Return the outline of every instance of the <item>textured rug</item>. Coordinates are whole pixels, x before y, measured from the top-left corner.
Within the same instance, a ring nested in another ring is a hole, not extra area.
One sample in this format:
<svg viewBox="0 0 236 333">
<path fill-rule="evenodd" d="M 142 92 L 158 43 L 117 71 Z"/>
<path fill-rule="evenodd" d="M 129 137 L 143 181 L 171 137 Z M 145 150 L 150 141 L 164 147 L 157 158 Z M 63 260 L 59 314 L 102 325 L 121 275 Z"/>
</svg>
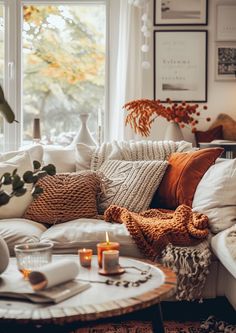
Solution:
<svg viewBox="0 0 236 333">
<path fill-rule="evenodd" d="M 222 321 L 218 321 L 212 316 L 203 322 L 186 322 L 164 321 L 165 333 L 236 333 L 236 325 L 232 325 Z M 82 328 L 70 333 L 152 333 L 152 327 L 150 322 L 129 321 L 129 322 L 103 324 L 93 327 Z"/>
</svg>

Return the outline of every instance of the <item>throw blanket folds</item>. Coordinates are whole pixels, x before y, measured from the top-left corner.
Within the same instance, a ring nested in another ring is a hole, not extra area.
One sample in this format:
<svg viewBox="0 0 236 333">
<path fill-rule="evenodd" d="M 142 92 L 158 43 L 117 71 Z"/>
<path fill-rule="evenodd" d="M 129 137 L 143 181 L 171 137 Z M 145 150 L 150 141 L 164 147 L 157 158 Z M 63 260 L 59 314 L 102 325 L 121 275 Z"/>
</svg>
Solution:
<svg viewBox="0 0 236 333">
<path fill-rule="evenodd" d="M 105 212 L 104 217 L 107 222 L 111 221 L 125 224 L 132 237 L 143 254 L 148 258 L 154 261 L 158 261 L 161 257 L 163 264 L 174 269 L 178 274 L 178 282 L 177 299 L 190 299 L 199 298 L 207 275 L 211 256 L 208 243 L 207 241 L 200 244 L 208 235 L 208 217 L 202 214 L 192 212 L 191 208 L 185 205 L 180 205 L 174 212 L 162 210 L 152 209 L 139 214 L 131 212 L 124 208 L 112 204 Z"/>
</svg>

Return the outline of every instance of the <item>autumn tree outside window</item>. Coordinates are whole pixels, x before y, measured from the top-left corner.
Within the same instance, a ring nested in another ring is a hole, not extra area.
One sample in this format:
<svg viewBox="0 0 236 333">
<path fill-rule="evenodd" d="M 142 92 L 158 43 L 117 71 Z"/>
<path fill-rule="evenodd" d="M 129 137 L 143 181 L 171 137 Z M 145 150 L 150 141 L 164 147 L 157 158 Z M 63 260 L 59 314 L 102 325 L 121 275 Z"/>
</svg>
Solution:
<svg viewBox="0 0 236 333">
<path fill-rule="evenodd" d="M 33 118 L 41 118 L 42 141 L 47 144 L 59 144 L 66 145 L 70 143 L 80 127 L 78 114 L 87 112 L 91 114 L 89 122 L 90 129 L 96 139 L 97 133 L 98 111 L 104 121 L 106 79 L 105 81 L 106 55 L 106 1 L 39 1 L 10 1 L 16 5 L 9 9 L 19 17 L 15 24 L 19 24 L 15 29 L 20 37 L 20 42 L 16 50 L 17 58 L 14 64 L 14 75 L 16 95 L 20 100 L 15 103 L 15 110 L 21 125 L 21 132 L 17 139 L 21 138 L 24 143 L 32 143 Z M 11 90 L 7 84 L 6 93 L 11 102 Z M 1 51 L 1 39 L 0 42 L 0 65 L 3 58 Z M 14 110 L 14 100 L 11 104 Z M 20 89 L 20 98 L 18 89 Z"/>
</svg>

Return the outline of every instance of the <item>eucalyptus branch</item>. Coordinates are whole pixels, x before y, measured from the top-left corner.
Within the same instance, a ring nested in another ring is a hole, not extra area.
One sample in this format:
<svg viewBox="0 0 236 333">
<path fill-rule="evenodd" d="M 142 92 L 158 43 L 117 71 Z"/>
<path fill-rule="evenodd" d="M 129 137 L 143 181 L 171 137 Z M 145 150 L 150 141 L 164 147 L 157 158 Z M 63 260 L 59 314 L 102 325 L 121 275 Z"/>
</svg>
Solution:
<svg viewBox="0 0 236 333">
<path fill-rule="evenodd" d="M 56 174 L 56 169 L 53 164 L 49 164 L 41 168 L 41 164 L 37 161 L 33 161 L 34 171 L 26 171 L 21 178 L 17 173 L 17 168 L 11 173 L 7 172 L 2 175 L 0 179 L 0 206 L 5 205 L 9 202 L 11 198 L 15 196 L 19 197 L 23 195 L 27 192 L 27 187 L 26 189 L 25 184 L 32 184 L 32 188 L 31 193 L 34 199 L 43 192 L 43 189 L 37 185 L 37 181 L 47 175 L 52 176 Z M 11 191 L 9 192 L 1 188 L 4 186 L 8 186 L 11 185 Z"/>
</svg>

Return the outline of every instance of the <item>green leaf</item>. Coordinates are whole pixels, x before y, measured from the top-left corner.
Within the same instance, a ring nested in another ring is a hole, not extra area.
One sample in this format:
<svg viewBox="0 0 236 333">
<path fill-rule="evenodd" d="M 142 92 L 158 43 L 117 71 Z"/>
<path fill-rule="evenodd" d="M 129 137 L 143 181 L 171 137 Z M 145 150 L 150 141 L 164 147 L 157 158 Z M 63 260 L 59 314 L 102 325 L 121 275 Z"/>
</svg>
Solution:
<svg viewBox="0 0 236 333">
<path fill-rule="evenodd" d="M 27 183 L 33 183 L 34 181 L 34 175 L 32 171 L 26 171 L 23 175 L 23 180 Z"/>
<path fill-rule="evenodd" d="M 35 174 L 34 173 L 33 180 L 34 185 L 38 180 L 39 179 L 37 175 Z"/>
<path fill-rule="evenodd" d="M 12 176 L 15 176 L 17 173 L 17 169 L 14 169 L 12 173 Z"/>
<path fill-rule="evenodd" d="M 4 93 L 2 88 L 0 85 L 0 102 L 2 105 L 5 101 Z"/>
<path fill-rule="evenodd" d="M 42 168 L 42 170 L 47 172 L 48 175 L 52 176 L 56 174 L 56 168 L 53 164 L 49 164 L 45 166 Z"/>
<path fill-rule="evenodd" d="M 43 193 L 43 189 L 39 186 L 36 185 L 33 190 L 32 192 L 32 196 L 35 198 L 39 196 L 39 195 Z"/>
<path fill-rule="evenodd" d="M 40 179 L 46 176 L 47 176 L 47 172 L 44 170 L 45 171 L 41 170 L 43 171 L 39 171 L 34 175 L 38 177 L 38 179 Z"/>
<path fill-rule="evenodd" d="M 14 176 L 12 184 L 13 191 L 17 190 L 18 189 L 23 187 L 24 185 L 24 181 L 22 181 L 20 177 L 17 175 L 15 176 Z"/>
<path fill-rule="evenodd" d="M 24 195 L 27 191 L 27 189 L 23 187 L 19 188 L 14 191 L 14 196 L 19 197 Z"/>
<path fill-rule="evenodd" d="M 0 112 L 4 117 L 8 123 L 13 123 L 15 120 L 15 115 L 13 111 L 7 101 L 6 100 L 2 103 L 0 103 Z"/>
<path fill-rule="evenodd" d="M 11 197 L 6 192 L 2 191 L 0 193 L 0 206 L 5 205 L 8 203 Z"/>
<path fill-rule="evenodd" d="M 12 184 L 12 179 L 11 174 L 7 172 L 8 173 L 4 173 L 1 179 L 1 183 L 4 185 L 8 185 Z"/>
<path fill-rule="evenodd" d="M 41 163 L 39 161 L 35 160 L 34 159 L 33 164 L 34 170 L 37 170 L 41 168 Z"/>
</svg>

